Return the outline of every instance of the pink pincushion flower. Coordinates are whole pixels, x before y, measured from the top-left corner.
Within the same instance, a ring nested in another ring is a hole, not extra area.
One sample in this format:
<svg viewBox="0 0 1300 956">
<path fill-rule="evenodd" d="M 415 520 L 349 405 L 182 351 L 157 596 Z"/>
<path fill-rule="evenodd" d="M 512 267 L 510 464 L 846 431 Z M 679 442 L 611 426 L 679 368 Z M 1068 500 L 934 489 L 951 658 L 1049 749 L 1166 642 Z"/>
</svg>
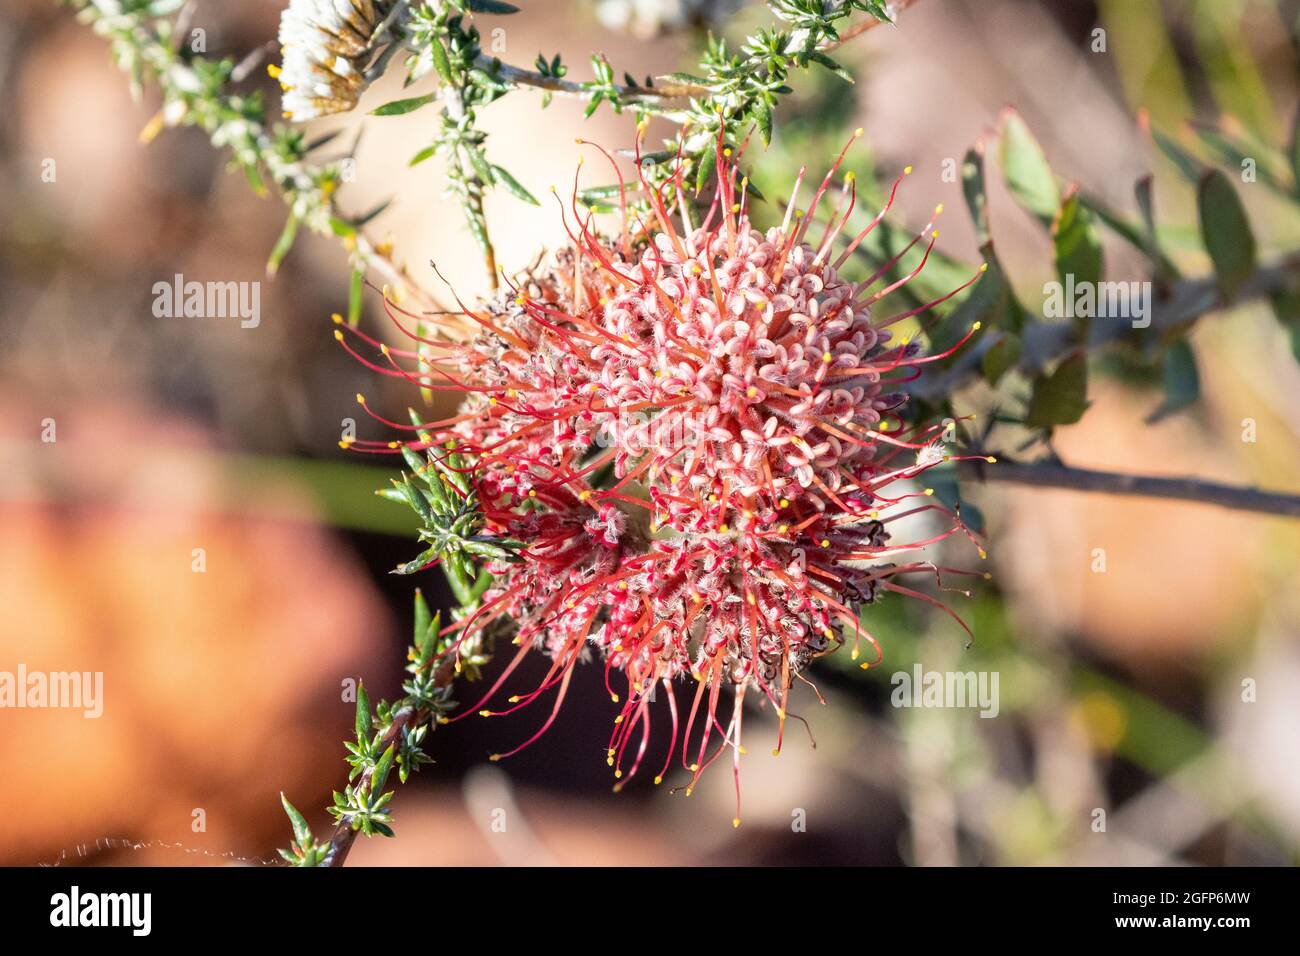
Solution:
<svg viewBox="0 0 1300 956">
<path fill-rule="evenodd" d="M 729 153 L 718 151 L 718 193 L 701 225 L 679 233 L 662 195 L 683 195 L 676 180 L 659 189 L 643 181 L 654 225 L 625 214 L 623 233 L 611 241 L 594 236 L 581 216 L 574 244 L 508 294 L 462 313 L 480 328 L 470 341 L 423 342 L 418 358 L 442 348 L 437 365 L 407 373 L 384 347 L 391 369 L 373 367 L 428 387 L 461 390 L 467 395 L 459 415 L 430 425 L 410 448 L 451 447 L 470 457 L 487 530 L 523 543 L 516 559 L 491 566 L 498 578 L 462 631 L 462 640 L 494 621 L 513 621 L 521 649 L 480 703 L 491 701 L 527 652 L 541 650 L 554 662 L 538 688 L 510 698 L 510 711 L 558 686 L 551 725 L 576 662 L 594 650 L 603 658 L 611 697 L 621 705 L 607 751 L 618 777 L 635 774 L 647 749 L 652 709 L 667 708 L 674 733 L 662 780 L 679 742 L 692 787 L 703 769 L 729 749 L 738 766 L 744 697 L 751 692 L 772 704 L 784 725 L 791 684 L 809 662 L 853 637 L 855 658 L 862 631 L 858 611 L 887 589 L 938 602 L 895 581 L 902 573 L 942 571 L 930 562 L 892 560 L 966 530 L 958 517 L 905 483 L 949 457 L 937 443 L 941 425 L 905 426 L 891 415 L 907 400 L 899 389 L 926 361 L 915 342 L 894 343 L 889 327 L 942 301 L 879 321 L 873 305 L 906 280 L 872 291 L 897 258 L 864 283 L 849 282 L 836 272 L 890 206 L 833 258 L 831 250 L 854 206 L 853 179 L 845 182 L 825 233 L 815 243 L 809 235 L 814 211 L 832 182 L 833 168 L 802 215 L 792 198 L 781 226 L 761 231 L 750 222 Z M 925 542 L 895 543 L 888 525 L 920 510 L 941 513 L 949 527 Z M 684 677 L 696 680 L 694 701 L 681 721 L 672 685 Z M 718 715 L 722 690 L 735 692 L 726 724 Z"/>
</svg>

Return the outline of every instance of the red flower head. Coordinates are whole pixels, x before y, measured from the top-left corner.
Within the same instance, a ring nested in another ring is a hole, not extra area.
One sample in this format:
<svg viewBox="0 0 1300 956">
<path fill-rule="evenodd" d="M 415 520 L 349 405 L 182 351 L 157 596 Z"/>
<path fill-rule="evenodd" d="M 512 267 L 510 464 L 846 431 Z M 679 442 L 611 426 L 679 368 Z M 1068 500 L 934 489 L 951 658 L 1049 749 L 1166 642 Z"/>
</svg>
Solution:
<svg viewBox="0 0 1300 956">
<path fill-rule="evenodd" d="M 623 203 L 623 230 L 611 240 L 597 237 L 574 205 L 579 230 L 571 246 L 497 300 L 462 312 L 479 330 L 468 342 L 421 339 L 420 357 L 441 349 L 442 361 L 413 373 L 402 370 L 385 346 L 391 374 L 467 395 L 459 415 L 427 426 L 412 449 L 451 448 L 469 457 L 487 532 L 522 543 L 513 559 L 490 566 L 497 575 L 460 640 L 500 619 L 516 623 L 519 651 L 478 707 L 490 702 L 526 653 L 539 650 L 553 661 L 541 685 L 489 714 L 510 712 L 559 687 L 546 731 L 561 704 L 575 663 L 594 648 L 604 660 L 607 687 L 620 708 L 606 752 L 618 778 L 631 778 L 646 752 L 653 709 L 667 708 L 673 742 L 656 784 L 666 776 L 679 742 L 692 789 L 702 770 L 729 749 L 738 775 L 744 699 L 753 694 L 773 705 L 783 728 L 791 686 L 810 661 L 852 638 L 855 659 L 861 637 L 880 649 L 860 625 L 859 610 L 888 589 L 939 604 L 896 580 L 909 572 L 960 573 L 920 560 L 894 560 L 966 529 L 959 518 L 908 482 L 950 456 L 942 449 L 940 423 L 904 426 L 895 413 L 908 399 L 899 389 L 925 365 L 963 346 L 978 325 L 944 355 L 922 356 L 916 341 L 894 341 L 890 327 L 955 295 L 883 320 L 871 314 L 874 304 L 921 271 L 877 289 L 902 254 L 864 282 L 849 282 L 836 271 L 890 209 L 901 175 L 879 215 L 837 254 L 831 251 L 856 202 L 854 179 L 846 177 L 824 234 L 812 240 L 813 214 L 831 186 L 842 155 L 802 212 L 797 183 L 781 225 L 763 232 L 751 222 L 731 152 L 717 148 L 717 194 L 699 226 L 678 228 L 668 208 L 686 209 L 680 173 L 659 187 L 642 179 L 649 223 Z M 942 513 L 949 528 L 926 542 L 896 542 L 890 525 L 921 511 Z M 694 679 L 695 696 L 685 715 L 679 714 L 673 683 Z M 727 718 L 718 711 L 724 689 L 734 697 Z"/>
</svg>

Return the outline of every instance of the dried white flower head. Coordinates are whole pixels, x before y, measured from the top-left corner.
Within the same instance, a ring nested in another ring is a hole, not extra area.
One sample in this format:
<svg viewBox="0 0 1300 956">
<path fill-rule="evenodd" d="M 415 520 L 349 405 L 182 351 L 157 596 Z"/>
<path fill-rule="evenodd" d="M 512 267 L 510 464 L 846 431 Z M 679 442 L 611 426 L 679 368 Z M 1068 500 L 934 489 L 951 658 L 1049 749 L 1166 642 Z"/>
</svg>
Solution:
<svg viewBox="0 0 1300 956">
<path fill-rule="evenodd" d="M 385 0 L 292 0 L 281 16 L 279 39 L 282 49 L 282 66 L 271 71 L 280 80 L 283 91 L 282 110 L 286 117 L 301 121 L 348 110 L 354 107 L 367 86 L 366 67 L 374 52 L 374 38 L 394 4 Z"/>
</svg>

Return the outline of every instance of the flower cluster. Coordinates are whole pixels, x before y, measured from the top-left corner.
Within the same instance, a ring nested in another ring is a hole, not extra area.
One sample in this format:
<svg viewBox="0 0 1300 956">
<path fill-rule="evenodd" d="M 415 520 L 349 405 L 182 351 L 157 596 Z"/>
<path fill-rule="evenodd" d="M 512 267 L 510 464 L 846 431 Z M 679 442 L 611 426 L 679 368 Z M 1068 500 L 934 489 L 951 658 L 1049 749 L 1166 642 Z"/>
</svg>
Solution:
<svg viewBox="0 0 1300 956">
<path fill-rule="evenodd" d="M 282 50 L 282 64 L 271 71 L 280 81 L 284 92 L 282 110 L 286 117 L 301 121 L 353 109 L 367 85 L 366 69 L 374 53 L 374 39 L 395 4 L 381 0 L 292 0 L 281 16 L 279 40 Z"/>
<path fill-rule="evenodd" d="M 940 356 L 922 356 L 916 341 L 895 341 L 889 327 L 938 303 L 879 320 L 871 307 L 912 275 L 873 291 L 897 259 L 865 282 L 849 282 L 836 271 L 890 208 L 833 254 L 856 199 L 852 176 L 841 186 L 824 235 L 813 241 L 812 222 L 840 163 L 826 176 L 807 210 L 797 210 L 798 184 L 781 225 L 762 232 L 751 222 L 732 156 L 719 145 L 717 194 L 700 226 L 679 230 L 666 197 L 684 195 L 680 182 L 642 183 L 651 224 L 624 208 L 624 229 L 611 240 L 594 234 L 578 209 L 573 245 L 494 300 L 461 313 L 478 331 L 467 339 L 419 339 L 419 349 L 402 353 L 357 332 L 389 361 L 369 366 L 424 387 L 464 392 L 462 409 L 447 420 L 425 425 L 408 448 L 469 456 L 486 532 L 521 544 L 507 559 L 489 563 L 495 581 L 462 632 L 470 636 L 495 621 L 513 621 L 519 651 L 477 707 L 482 714 L 511 713 L 558 688 L 546 731 L 563 700 L 575 663 L 595 652 L 603 659 L 608 693 L 620 706 L 606 754 L 619 779 L 636 774 L 646 753 L 657 688 L 673 729 L 671 747 L 655 782 L 663 780 L 678 748 L 692 788 L 703 770 L 730 749 L 737 772 L 746 695 L 769 701 L 784 726 L 791 687 L 810 661 L 846 642 L 875 641 L 860 625 L 859 610 L 888 589 L 938 603 L 896 580 L 907 573 L 966 573 L 900 557 L 967 529 L 912 478 L 950 457 L 942 442 L 942 425 L 904 425 L 895 412 L 907 401 L 899 386 Z M 543 652 L 553 662 L 541 684 L 492 711 L 486 707 L 526 655 Z M 890 527 L 918 511 L 942 514 L 947 529 L 925 541 L 897 542 Z M 682 678 L 696 681 L 693 700 L 682 720 L 673 690 Z M 431 349 L 438 359 L 410 373 L 398 359 L 428 360 Z M 398 325 L 403 313 L 385 301 Z"/>
</svg>

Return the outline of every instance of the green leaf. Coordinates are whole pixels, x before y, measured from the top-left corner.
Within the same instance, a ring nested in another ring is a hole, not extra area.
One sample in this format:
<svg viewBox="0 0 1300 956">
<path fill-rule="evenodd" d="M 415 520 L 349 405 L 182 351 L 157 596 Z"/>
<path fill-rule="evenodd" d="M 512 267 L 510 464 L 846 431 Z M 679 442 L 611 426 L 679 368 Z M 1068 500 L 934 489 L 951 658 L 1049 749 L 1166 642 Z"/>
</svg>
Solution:
<svg viewBox="0 0 1300 956">
<path fill-rule="evenodd" d="M 985 351 L 981 359 L 981 370 L 987 382 L 991 385 L 996 385 L 1003 375 L 1018 364 L 1023 352 L 1023 348 L 1020 338 L 1015 334 L 1007 332 Z"/>
<path fill-rule="evenodd" d="M 708 183 L 716 168 L 717 162 L 717 155 L 715 144 L 711 144 L 708 148 L 704 149 L 698 158 L 695 179 L 695 192 L 698 196 Z"/>
<path fill-rule="evenodd" d="M 274 276 L 278 271 L 284 259 L 292 247 L 296 237 L 299 226 L 299 221 L 297 217 L 291 214 L 286 221 L 284 228 L 273 249 L 268 259 L 267 266 L 268 275 Z"/>
<path fill-rule="evenodd" d="M 977 239 L 982 249 L 990 243 L 990 235 L 987 212 L 987 201 L 984 171 L 984 146 L 980 144 L 966 152 L 961 169 L 963 193 L 969 213 L 976 228 Z"/>
<path fill-rule="evenodd" d="M 437 96 L 436 92 L 426 95 L 389 102 L 371 111 L 371 115 L 380 116 L 392 116 L 406 114 L 418 109 L 433 101 Z"/>
<path fill-rule="evenodd" d="M 809 59 L 821 65 L 838 77 L 851 85 L 855 83 L 853 76 L 843 67 L 829 56 L 819 51 L 814 50 L 809 55 Z"/>
<path fill-rule="evenodd" d="M 753 109 L 754 120 L 764 140 L 765 145 L 770 145 L 773 131 L 773 113 L 771 105 L 765 102 L 759 102 Z"/>
<path fill-rule="evenodd" d="M 422 646 L 427 636 L 428 630 L 432 617 L 429 607 L 420 589 L 416 587 L 414 602 L 414 644 L 418 647 Z"/>
<path fill-rule="evenodd" d="M 1003 112 L 999 160 L 1007 186 L 1018 203 L 1049 227 L 1061 205 L 1061 197 L 1057 182 L 1040 145 L 1018 112 L 1009 108 Z"/>
<path fill-rule="evenodd" d="M 518 12 L 519 8 L 502 0 L 470 0 L 470 11 L 478 13 L 484 13 L 500 15 L 508 15 Z"/>
<path fill-rule="evenodd" d="M 291 822 L 295 843 L 300 847 L 310 847 L 314 842 L 314 837 L 308 824 L 303 816 L 287 799 L 282 791 L 280 795 L 283 808 Z"/>
<path fill-rule="evenodd" d="M 535 207 L 540 205 L 536 198 L 517 181 L 508 171 L 497 165 L 491 165 L 491 171 L 494 182 L 504 188 L 517 198 Z"/>
<path fill-rule="evenodd" d="M 354 328 L 358 326 L 362 314 L 364 287 L 364 270 L 354 269 L 351 274 L 349 293 L 348 316 L 348 324 Z"/>
<path fill-rule="evenodd" d="M 374 794 L 382 791 L 385 785 L 393 764 L 395 756 L 395 745 L 391 743 L 376 763 L 370 782 L 370 792 Z"/>
<path fill-rule="evenodd" d="M 1081 203 L 1077 186 L 1072 186 L 1068 191 L 1052 227 L 1056 267 L 1059 280 L 1067 287 L 1081 287 L 1085 282 L 1095 287 L 1101 281 L 1103 272 L 1103 252 L 1100 239 L 1090 213 Z M 1086 330 L 1089 320 L 1085 317 L 1079 317 L 1075 319 L 1077 329 Z M 1069 283 L 1072 275 L 1073 286 Z"/>
<path fill-rule="evenodd" d="M 1200 396 L 1200 379 L 1194 353 L 1186 339 L 1180 339 L 1173 342 L 1163 355 L 1163 381 L 1165 396 L 1164 401 L 1146 420 L 1147 424 L 1152 424 L 1175 412 L 1183 409 L 1197 402 Z"/>
<path fill-rule="evenodd" d="M 430 145 L 417 152 L 408 162 L 408 168 L 416 166 L 424 162 L 436 154 L 437 149 L 436 145 Z"/>
<path fill-rule="evenodd" d="M 355 719 L 355 729 L 358 739 L 363 742 L 369 739 L 372 724 L 370 704 L 363 684 L 358 683 Z"/>
<path fill-rule="evenodd" d="M 1078 422 L 1087 408 L 1087 359 L 1084 353 L 1078 352 L 1063 361 L 1051 374 L 1041 374 L 1035 378 L 1025 422 L 1029 427 L 1049 428 Z"/>
<path fill-rule="evenodd" d="M 430 40 L 428 50 L 435 69 L 443 81 L 447 84 L 455 84 L 454 75 L 445 49 L 440 40 L 435 38 Z"/>
<path fill-rule="evenodd" d="M 1256 256 L 1255 240 L 1239 197 L 1225 174 L 1218 170 L 1210 170 L 1202 176 L 1197 190 L 1198 209 L 1202 239 L 1213 263 L 1221 294 L 1225 300 L 1232 300 L 1255 268 Z"/>
</svg>

